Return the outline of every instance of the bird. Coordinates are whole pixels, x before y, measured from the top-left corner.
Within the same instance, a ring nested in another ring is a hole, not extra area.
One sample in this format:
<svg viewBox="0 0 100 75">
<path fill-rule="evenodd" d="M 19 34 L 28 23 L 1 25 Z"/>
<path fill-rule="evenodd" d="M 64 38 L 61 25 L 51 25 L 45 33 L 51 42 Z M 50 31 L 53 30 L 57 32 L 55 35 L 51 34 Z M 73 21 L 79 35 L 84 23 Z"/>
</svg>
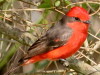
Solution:
<svg viewBox="0 0 100 75">
<path fill-rule="evenodd" d="M 38 62 L 39 61 L 47 59 L 52 60 L 64 59 L 69 57 L 73 55 L 76 51 L 77 52 L 82 45 L 86 39 L 88 35 L 88 30 L 90 23 L 90 17 L 88 11 L 83 8 L 78 6 L 75 6 L 71 8 L 58 22 L 56 22 L 54 26 L 53 26 L 40 38 L 29 48 L 27 53 L 29 54 L 25 56 L 20 60 L 26 61 L 22 63 L 22 65 L 26 65 L 32 63 Z"/>
</svg>

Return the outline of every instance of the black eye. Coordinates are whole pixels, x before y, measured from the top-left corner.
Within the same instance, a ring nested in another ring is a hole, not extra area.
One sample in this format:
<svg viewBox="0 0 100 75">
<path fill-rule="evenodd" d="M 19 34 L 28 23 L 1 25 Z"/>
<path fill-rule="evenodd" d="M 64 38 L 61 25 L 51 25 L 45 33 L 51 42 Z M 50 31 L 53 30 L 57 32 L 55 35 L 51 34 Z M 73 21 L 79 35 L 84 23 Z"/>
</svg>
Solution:
<svg viewBox="0 0 100 75">
<path fill-rule="evenodd" d="M 79 21 L 81 20 L 77 17 L 75 17 L 74 16 L 75 20 Z"/>
</svg>

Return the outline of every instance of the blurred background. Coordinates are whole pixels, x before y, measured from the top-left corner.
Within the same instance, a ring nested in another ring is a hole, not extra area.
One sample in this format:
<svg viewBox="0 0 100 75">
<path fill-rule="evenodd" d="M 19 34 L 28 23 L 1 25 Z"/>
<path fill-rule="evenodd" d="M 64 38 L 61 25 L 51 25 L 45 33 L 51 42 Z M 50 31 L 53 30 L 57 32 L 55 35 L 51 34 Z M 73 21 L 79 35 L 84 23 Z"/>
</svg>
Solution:
<svg viewBox="0 0 100 75">
<path fill-rule="evenodd" d="M 42 75 L 66 75 L 88 75 L 89 72 L 85 70 L 94 68 L 98 69 L 94 71 L 100 70 L 100 0 L 0 0 L 0 75 L 1 75 L 6 72 L 10 72 L 11 71 L 12 75 L 14 73 L 17 75 L 27 75 L 25 74 L 32 75 L 37 75 L 35 74 Z M 63 13 L 67 12 L 72 6 L 80 6 L 86 9 L 89 13 L 91 17 L 91 24 L 88 33 L 88 37 L 79 51 L 72 56 L 73 58 L 74 56 L 73 63 L 75 59 L 76 60 L 79 60 L 76 62 L 81 63 L 80 61 L 84 61 L 84 64 L 78 65 L 75 65 L 78 63 L 74 63 L 74 67 L 72 67 L 72 63 L 69 68 L 68 66 L 66 67 L 61 64 L 60 65 L 58 61 L 52 61 L 46 60 L 24 66 L 19 69 L 12 71 L 11 70 L 16 67 L 20 63 L 18 62 L 24 52 L 26 52 L 29 47 L 39 38 L 44 35 L 49 28 L 56 22 L 60 20 L 63 15 Z M 85 64 L 89 64 L 87 65 L 83 65 Z M 98 75 L 100 74 L 100 71 L 99 73 Z M 93 73 L 89 74 L 92 75 L 92 74 Z"/>
</svg>

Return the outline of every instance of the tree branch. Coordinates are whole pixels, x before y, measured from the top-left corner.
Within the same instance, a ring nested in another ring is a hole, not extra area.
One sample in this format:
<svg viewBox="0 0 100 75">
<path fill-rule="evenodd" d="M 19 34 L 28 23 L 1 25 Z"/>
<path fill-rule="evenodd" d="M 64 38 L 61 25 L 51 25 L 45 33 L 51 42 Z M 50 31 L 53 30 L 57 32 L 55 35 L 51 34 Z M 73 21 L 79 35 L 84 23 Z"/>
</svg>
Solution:
<svg viewBox="0 0 100 75">
<path fill-rule="evenodd" d="M 0 33 L 2 33 L 11 38 L 15 40 L 24 45 L 30 46 L 29 45 L 29 41 L 30 41 L 34 40 L 32 39 L 32 35 L 27 32 L 23 31 L 20 30 L 20 29 L 12 27 L 12 26 L 8 24 L 1 21 L 0 22 Z M 26 36 L 26 34 L 27 34 L 27 35 Z"/>
<path fill-rule="evenodd" d="M 68 65 L 65 64 L 69 64 L 65 62 L 62 63 L 65 65 L 65 66 L 73 69 L 76 71 L 81 73 L 85 75 L 100 75 L 100 69 L 98 69 L 88 64 L 83 61 L 78 60 L 74 58 L 68 58 L 67 60 L 69 63 L 70 64 Z M 97 65 L 96 67 L 98 67 Z"/>
</svg>

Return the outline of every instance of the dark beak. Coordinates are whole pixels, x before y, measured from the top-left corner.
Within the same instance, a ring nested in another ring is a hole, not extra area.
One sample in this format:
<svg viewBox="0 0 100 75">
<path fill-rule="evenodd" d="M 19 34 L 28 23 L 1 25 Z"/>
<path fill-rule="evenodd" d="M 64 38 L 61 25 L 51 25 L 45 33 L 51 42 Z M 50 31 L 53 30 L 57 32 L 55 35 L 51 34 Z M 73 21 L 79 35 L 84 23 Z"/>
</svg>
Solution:
<svg viewBox="0 0 100 75">
<path fill-rule="evenodd" d="M 87 21 L 83 21 L 83 23 L 90 24 L 90 21 L 88 19 Z"/>
</svg>

